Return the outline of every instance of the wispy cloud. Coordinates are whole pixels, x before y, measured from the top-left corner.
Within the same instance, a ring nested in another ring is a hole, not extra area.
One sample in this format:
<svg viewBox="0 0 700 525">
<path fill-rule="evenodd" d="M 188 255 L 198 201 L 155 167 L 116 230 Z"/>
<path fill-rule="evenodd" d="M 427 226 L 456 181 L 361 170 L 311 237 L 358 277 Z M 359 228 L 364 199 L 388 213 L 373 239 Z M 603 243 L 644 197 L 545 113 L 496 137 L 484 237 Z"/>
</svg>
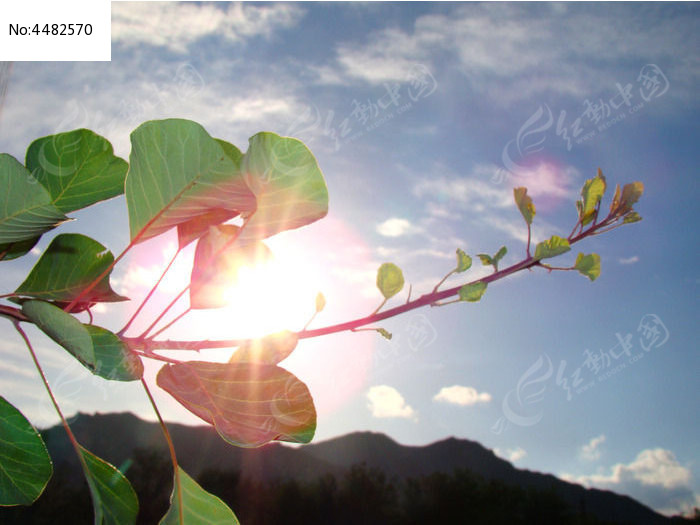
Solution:
<svg viewBox="0 0 700 525">
<path fill-rule="evenodd" d="M 693 505 L 697 505 L 698 497 L 692 491 L 690 469 L 680 464 L 672 451 L 660 448 L 642 450 L 632 462 L 626 464 L 618 463 L 612 466 L 609 473 L 596 474 L 580 476 L 562 475 L 564 479 L 586 485 L 628 494 L 664 514 L 674 514 L 692 510 Z"/>
<path fill-rule="evenodd" d="M 637 263 L 639 261 L 639 257 L 635 255 L 627 258 L 620 258 L 618 259 L 618 263 L 622 265 L 629 265 Z"/>
<path fill-rule="evenodd" d="M 402 395 L 393 387 L 386 385 L 378 385 L 370 388 L 366 395 L 368 402 L 368 407 L 373 416 L 377 418 L 403 418 L 417 420 L 417 415 L 413 408 L 407 404 Z"/>
<path fill-rule="evenodd" d="M 527 453 L 524 449 L 520 447 L 516 447 L 515 449 L 503 449 L 495 448 L 494 453 L 498 456 L 511 462 L 515 462 L 525 457 Z"/>
<path fill-rule="evenodd" d="M 189 45 L 206 36 L 218 35 L 228 41 L 237 43 L 256 36 L 270 37 L 277 29 L 293 27 L 303 15 L 303 10 L 296 5 L 283 3 L 260 6 L 241 3 L 232 3 L 225 6 L 219 6 L 212 4 L 151 2 L 141 3 L 117 2 L 112 7 L 112 42 L 134 47 L 145 44 L 166 48 L 173 52 L 184 53 Z"/>
<path fill-rule="evenodd" d="M 484 392 L 479 393 L 475 388 L 468 386 L 455 385 L 448 387 L 444 387 L 433 397 L 433 401 L 441 402 L 463 406 L 471 406 L 490 402 L 492 398 L 491 394 Z"/>
<path fill-rule="evenodd" d="M 600 446 L 605 442 L 606 438 L 604 434 L 594 437 L 587 443 L 581 447 L 580 454 L 581 458 L 587 461 L 593 461 L 597 460 L 601 457 L 601 453 Z"/>
<path fill-rule="evenodd" d="M 535 199 L 536 206 L 543 203 L 542 209 L 554 207 L 565 199 L 574 199 L 574 193 L 571 188 L 579 174 L 572 166 L 557 166 L 547 163 L 541 163 L 511 178 L 507 184 L 495 184 L 490 181 L 500 168 L 490 164 L 479 164 L 474 166 L 467 175 L 459 176 L 450 172 L 445 166 L 435 164 L 430 173 L 447 173 L 441 176 L 427 176 L 417 178 L 412 189 L 413 194 L 424 201 L 428 221 L 443 221 L 449 217 L 456 217 L 505 233 L 511 238 L 524 243 L 527 242 L 527 229 L 515 206 L 513 199 L 513 187 L 524 185 Z M 532 229 L 532 241 L 536 243 L 553 233 L 553 226 L 545 219 L 539 217 Z"/>
<path fill-rule="evenodd" d="M 441 74 L 435 67 L 449 57 L 450 63 L 456 63 L 473 90 L 481 95 L 506 104 L 544 94 L 562 95 L 578 98 L 592 96 L 622 79 L 616 76 L 620 70 L 612 66 L 624 62 L 637 68 L 645 63 L 659 61 L 668 66 L 687 97 L 698 74 L 698 62 L 676 58 L 677 50 L 698 44 L 691 17 L 684 16 L 683 11 L 661 11 L 652 7 L 631 11 L 621 6 L 613 8 L 614 17 L 609 10 L 583 9 L 577 6 L 539 5 L 471 5 L 452 8 L 449 13 L 431 14 L 418 17 L 411 28 L 388 27 L 369 34 L 362 44 L 344 43 L 337 46 L 335 63 L 319 71 L 319 80 L 337 80 L 339 76 L 376 84 L 404 79 L 411 63 L 422 62 Z M 621 29 L 617 23 L 621 18 L 627 21 Z"/>
</svg>

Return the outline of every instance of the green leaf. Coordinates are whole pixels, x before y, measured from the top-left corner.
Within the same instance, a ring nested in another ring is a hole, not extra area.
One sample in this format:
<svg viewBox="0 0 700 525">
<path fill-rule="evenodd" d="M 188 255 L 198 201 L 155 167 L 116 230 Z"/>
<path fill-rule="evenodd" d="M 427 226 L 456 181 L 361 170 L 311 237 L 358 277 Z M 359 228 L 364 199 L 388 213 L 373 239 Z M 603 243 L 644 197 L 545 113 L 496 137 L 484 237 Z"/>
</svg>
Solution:
<svg viewBox="0 0 700 525">
<path fill-rule="evenodd" d="M 243 155 L 241 151 L 237 147 L 230 143 L 224 140 L 220 139 L 215 139 L 219 144 L 222 148 L 224 152 L 231 160 L 236 166 L 240 168 L 241 163 Z"/>
<path fill-rule="evenodd" d="M 386 339 L 389 340 L 393 339 L 392 338 L 392 334 L 385 329 L 383 328 L 377 328 L 376 331 Z"/>
<path fill-rule="evenodd" d="M 383 263 L 378 270 L 376 282 L 378 288 L 384 297 L 388 299 L 392 297 L 401 291 L 404 285 L 404 277 L 400 268 L 392 263 Z"/>
<path fill-rule="evenodd" d="M 126 178 L 125 191 L 129 214 L 131 238 L 133 242 L 141 242 L 216 209 L 227 210 L 232 213 L 250 213 L 256 209 L 255 197 L 251 192 L 237 164 L 230 156 L 232 150 L 212 137 L 197 123 L 180 118 L 145 122 L 131 133 L 132 150 L 130 156 L 130 167 Z"/>
<path fill-rule="evenodd" d="M 479 301 L 485 292 L 487 287 L 487 283 L 482 281 L 477 281 L 479 282 L 463 285 L 459 290 L 459 297 L 461 301 L 474 302 Z"/>
<path fill-rule="evenodd" d="M 623 223 L 626 224 L 634 223 L 642 220 L 642 218 L 638 213 L 634 211 L 629 211 L 624 217 Z"/>
<path fill-rule="evenodd" d="M 642 182 L 634 182 L 625 185 L 623 188 L 620 200 L 620 205 L 619 209 L 621 214 L 625 213 L 631 210 L 633 206 L 641 197 L 644 190 L 644 186 Z"/>
<path fill-rule="evenodd" d="M 542 259 L 554 257 L 567 252 L 571 249 L 568 240 L 555 235 L 553 235 L 549 240 L 543 241 L 537 244 L 534 257 L 536 259 Z"/>
<path fill-rule="evenodd" d="M 507 250 L 506 246 L 502 246 L 498 251 L 493 258 L 495 264 L 496 264 L 506 255 L 507 251 Z"/>
<path fill-rule="evenodd" d="M 46 300 L 69 303 L 80 295 L 82 291 L 103 273 L 114 261 L 113 254 L 97 241 L 81 234 L 62 234 L 55 237 L 25 280 L 16 290 L 15 294 Z M 109 273 L 83 298 L 77 310 L 95 302 L 112 302 L 128 300 L 112 291 L 109 281 Z"/>
<path fill-rule="evenodd" d="M 244 362 L 268 364 L 273 365 L 277 364 L 288 357 L 297 346 L 298 338 L 297 333 L 285 330 L 280 332 L 246 342 L 237 349 L 229 360 L 229 363 L 237 363 Z"/>
<path fill-rule="evenodd" d="M 601 200 L 606 188 L 606 181 L 600 168 L 596 177 L 586 180 L 581 191 L 582 200 L 581 215 L 581 224 L 585 225 L 593 221 L 596 214 L 597 207 Z"/>
<path fill-rule="evenodd" d="M 106 379 L 120 381 L 131 381 L 140 379 L 143 375 L 143 365 L 139 357 L 131 352 L 117 335 L 103 328 L 93 325 L 83 324 L 92 339 L 95 360 L 94 373 Z"/>
<path fill-rule="evenodd" d="M 477 254 L 481 261 L 484 266 L 494 265 L 494 261 L 492 257 L 490 255 L 486 254 Z"/>
<path fill-rule="evenodd" d="M 217 525 L 238 525 L 239 521 L 233 512 L 222 500 L 206 491 L 189 476 L 182 468 L 178 466 L 178 475 L 174 477 L 174 486 L 171 494 L 169 510 L 164 517 L 160 520 L 159 525 L 198 525 L 202 524 Z M 178 497 L 178 479 L 179 481 L 180 492 L 182 503 Z M 179 516 L 182 511 L 182 522 Z"/>
<path fill-rule="evenodd" d="M 257 447 L 273 440 L 307 443 L 313 438 L 316 426 L 316 413 L 311 395 L 305 384 L 288 371 L 275 365 L 255 363 L 218 363 L 192 361 L 162 366 L 157 376 L 157 384 L 169 393 L 186 408 L 213 426 L 226 441 L 240 447 Z"/>
<path fill-rule="evenodd" d="M 265 262 L 272 258 L 272 254 L 267 246 L 261 242 L 241 245 L 236 241 L 241 229 L 234 225 L 221 225 L 208 228 L 208 232 L 199 239 L 195 253 L 193 269 L 191 274 L 190 289 L 190 304 L 193 309 L 217 308 L 225 306 L 231 300 L 226 295 L 226 290 L 237 282 L 240 269 L 245 266 L 252 267 Z"/>
<path fill-rule="evenodd" d="M 319 292 L 316 297 L 315 304 L 316 312 L 319 313 L 324 309 L 326 304 L 326 300 L 324 296 L 321 292 Z"/>
<path fill-rule="evenodd" d="M 241 241 L 265 238 L 280 232 L 304 226 L 324 217 L 328 210 L 328 190 L 322 173 L 313 154 L 301 141 L 262 131 L 249 139 L 249 147 L 241 162 L 241 168 L 251 189 L 257 197 L 257 208 L 243 231 Z"/>
<path fill-rule="evenodd" d="M 456 271 L 459 273 L 463 272 L 467 270 L 471 267 L 472 263 L 472 258 L 462 250 L 458 248 L 456 251 L 457 257 L 457 264 Z"/>
<path fill-rule="evenodd" d="M 0 244 L 0 260 L 6 260 L 4 261 L 15 259 L 23 256 L 31 250 L 36 245 L 40 238 L 39 236 L 34 238 L 10 243 Z"/>
<path fill-rule="evenodd" d="M 514 188 L 514 199 L 524 219 L 528 225 L 531 225 L 536 212 L 533 202 L 530 196 L 527 195 L 527 188 L 523 187 Z"/>
<path fill-rule="evenodd" d="M 54 205 L 64 213 L 84 208 L 97 202 L 121 195 L 124 191 L 124 183 L 128 167 L 126 161 L 114 155 L 112 145 L 106 139 L 87 129 L 79 129 L 73 131 L 44 137 L 36 140 L 29 146 L 26 156 L 26 165 L 36 179 L 49 191 Z"/>
<path fill-rule="evenodd" d="M 0 210 L 2 214 L 0 218 L 0 244 L 13 243 L 37 238 L 69 219 L 59 209 L 54 206 L 47 190 L 32 176 L 28 170 L 13 157 L 7 154 L 0 154 Z"/>
<path fill-rule="evenodd" d="M 600 264 L 600 256 L 596 253 L 585 255 L 579 252 L 574 267 L 576 269 L 583 275 L 587 277 L 592 281 L 599 277 L 601 269 Z"/>
<path fill-rule="evenodd" d="M 22 303 L 22 312 L 28 318 L 47 335 L 70 353 L 87 368 L 93 372 L 96 370 L 95 357 L 91 335 L 83 324 L 79 322 L 76 318 L 57 307 L 47 302 L 36 300 L 29 300 Z"/>
<path fill-rule="evenodd" d="M 19 410 L 0 396 L 0 506 L 19 505 L 28 505 L 34 502 L 42 493 L 52 474 L 52 463 L 46 447 L 40 435 Z"/>
<path fill-rule="evenodd" d="M 87 466 L 86 476 L 92 497 L 95 517 L 94 523 L 102 525 L 126 525 L 135 523 L 139 508 L 137 496 L 127 478 L 115 467 L 87 450 L 81 446 L 81 452 Z"/>
</svg>

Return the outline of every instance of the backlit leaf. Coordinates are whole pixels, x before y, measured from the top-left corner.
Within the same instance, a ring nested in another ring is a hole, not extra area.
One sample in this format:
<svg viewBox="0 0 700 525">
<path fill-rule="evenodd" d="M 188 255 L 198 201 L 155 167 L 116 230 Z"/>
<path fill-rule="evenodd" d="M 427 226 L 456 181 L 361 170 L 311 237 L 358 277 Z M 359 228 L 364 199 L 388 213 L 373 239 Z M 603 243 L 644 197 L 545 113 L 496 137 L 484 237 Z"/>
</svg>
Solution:
<svg viewBox="0 0 700 525">
<path fill-rule="evenodd" d="M 486 254 L 477 254 L 481 261 L 484 266 L 493 265 L 494 263 L 493 259 L 490 255 Z"/>
<path fill-rule="evenodd" d="M 325 216 L 328 210 L 328 193 L 324 177 L 313 154 L 301 141 L 262 131 L 249 139 L 249 147 L 241 162 L 241 168 L 251 189 L 257 198 L 257 208 L 242 233 L 242 241 L 265 238 L 280 232 L 300 227 L 311 223 Z"/>
<path fill-rule="evenodd" d="M 523 187 L 514 188 L 514 199 L 524 219 L 528 225 L 531 225 L 536 212 L 535 207 L 531 198 L 527 193 L 527 188 Z"/>
<path fill-rule="evenodd" d="M 493 259 L 496 264 L 506 255 L 507 251 L 507 250 L 506 246 L 502 246 L 498 251 L 493 258 Z"/>
<path fill-rule="evenodd" d="M 131 134 L 130 168 L 126 178 L 125 193 L 128 207 L 131 236 L 132 241 L 141 242 L 216 209 L 229 211 L 233 214 L 253 211 L 256 207 L 255 200 L 237 164 L 232 158 L 230 149 L 212 137 L 197 123 L 179 118 L 145 122 Z"/>
<path fill-rule="evenodd" d="M 637 202 L 642 195 L 644 190 L 644 186 L 642 182 L 635 182 L 624 185 L 620 201 L 620 213 L 625 213 L 632 209 L 633 205 Z"/>
<path fill-rule="evenodd" d="M 16 289 L 15 294 L 46 300 L 68 303 L 80 295 L 82 291 L 105 271 L 114 261 L 113 254 L 97 241 L 81 234 L 62 234 L 55 237 L 22 284 Z M 115 293 L 110 286 L 108 274 L 87 294 L 82 299 L 83 303 L 124 301 L 126 298 Z"/>
<path fill-rule="evenodd" d="M 474 302 L 479 301 L 485 292 L 487 288 L 487 283 L 482 281 L 477 281 L 479 282 L 463 285 L 459 290 L 459 297 L 461 301 Z"/>
<path fill-rule="evenodd" d="M 91 336 L 86 327 L 74 317 L 57 307 L 47 302 L 36 300 L 29 300 L 22 303 L 22 312 L 28 318 L 47 335 L 70 353 L 87 368 L 93 372 L 96 370 L 95 355 Z"/>
<path fill-rule="evenodd" d="M 583 275 L 587 277 L 592 281 L 599 277 L 601 269 L 600 264 L 600 256 L 596 253 L 585 255 L 579 252 L 574 267 L 576 269 Z"/>
<path fill-rule="evenodd" d="M 392 297 L 401 291 L 404 285 L 404 277 L 400 268 L 392 263 L 383 263 L 378 270 L 376 282 L 378 288 L 384 297 L 388 299 Z"/>
<path fill-rule="evenodd" d="M 222 148 L 224 152 L 231 160 L 237 167 L 240 167 L 243 155 L 241 151 L 237 147 L 230 143 L 221 139 L 215 139 L 219 144 Z"/>
<path fill-rule="evenodd" d="M 594 218 L 596 211 L 596 209 L 606 189 L 606 181 L 600 168 L 596 177 L 586 180 L 581 191 L 582 201 L 581 224 L 585 225 L 591 222 Z"/>
<path fill-rule="evenodd" d="M 80 209 L 100 201 L 120 195 L 124 192 L 124 183 L 128 167 L 126 161 L 114 155 L 112 146 L 106 139 L 87 129 L 79 129 L 69 132 L 61 133 L 37 139 L 29 146 L 26 156 L 26 165 L 36 179 L 49 191 L 54 205 L 64 213 Z"/>
<path fill-rule="evenodd" d="M 463 250 L 457 249 L 456 253 L 457 255 L 457 264 L 456 271 L 459 273 L 463 272 L 469 269 L 472 264 L 472 260 L 470 256 L 466 254 Z"/>
<path fill-rule="evenodd" d="M 541 242 L 537 244 L 534 257 L 536 259 L 542 259 L 554 257 L 567 252 L 571 249 L 568 240 L 555 235 L 553 235 L 550 239 Z"/>
<path fill-rule="evenodd" d="M 377 328 L 376 331 L 386 339 L 389 340 L 393 339 L 392 338 L 392 334 L 385 329 L 383 328 Z"/>
<path fill-rule="evenodd" d="M 0 244 L 19 242 L 37 238 L 45 232 L 54 228 L 69 219 L 61 211 L 52 204 L 52 199 L 48 192 L 30 173 L 27 169 L 12 156 L 2 153 L 0 159 Z"/>
<path fill-rule="evenodd" d="M 633 211 L 627 213 L 624 217 L 623 223 L 626 224 L 637 222 L 642 220 L 642 218 L 637 212 Z"/>
<path fill-rule="evenodd" d="M 217 208 L 209 211 L 177 226 L 179 248 L 182 249 L 190 243 L 198 239 L 208 232 L 210 227 L 220 225 L 237 216 L 238 212 Z"/>
<path fill-rule="evenodd" d="M 610 212 L 613 213 L 618 207 L 620 203 L 620 196 L 621 196 L 619 183 L 617 184 L 610 208 Z"/>
<path fill-rule="evenodd" d="M 52 474 L 52 463 L 45 445 L 40 435 L 19 410 L 0 396 L 0 506 L 19 505 L 28 505 L 35 501 L 42 493 Z"/>
<path fill-rule="evenodd" d="M 316 414 L 312 398 L 306 385 L 288 371 L 275 365 L 252 363 L 217 363 L 193 361 L 163 366 L 157 376 L 157 384 L 169 393 L 190 411 L 212 425 L 225 440 L 239 447 L 257 447 L 273 440 L 307 443 L 313 438 L 316 426 Z"/>
<path fill-rule="evenodd" d="M 289 356 L 296 347 L 298 340 L 297 333 L 286 330 L 261 338 L 252 340 L 240 346 L 234 353 L 228 362 L 232 363 L 247 362 L 268 364 L 272 365 L 277 364 Z"/>
<path fill-rule="evenodd" d="M 120 381 L 131 381 L 140 379 L 143 375 L 143 365 L 139 357 L 132 353 L 117 335 L 103 328 L 93 325 L 83 324 L 92 339 L 93 350 L 95 358 L 94 373 L 106 379 Z"/>
<path fill-rule="evenodd" d="M 268 247 L 263 242 L 254 242 L 250 244 L 241 245 L 237 240 L 241 228 L 234 225 L 211 226 L 206 234 L 199 239 L 195 253 L 194 263 L 191 276 L 190 297 L 190 304 L 193 309 L 218 308 L 226 305 L 232 298 L 226 296 L 227 289 L 238 281 L 238 274 L 242 267 L 254 267 L 271 259 L 272 255 Z"/>
<path fill-rule="evenodd" d="M 178 465 L 178 476 L 174 476 L 174 484 L 170 499 L 170 508 L 158 525 L 198 525 L 202 524 L 213 525 L 238 525 L 239 521 L 233 512 L 221 499 L 206 491 Z M 178 492 L 178 479 L 180 489 Z M 182 521 L 180 515 L 182 513 Z"/>
<path fill-rule="evenodd" d="M 319 292 L 316 297 L 315 304 L 316 312 L 318 313 L 322 311 L 325 307 L 326 303 L 326 300 L 324 296 L 321 292 Z"/>
<path fill-rule="evenodd" d="M 95 517 L 94 523 L 102 525 L 128 525 L 136 522 L 139 507 L 137 496 L 127 478 L 115 467 L 82 447 L 80 448 L 88 470 L 86 475 L 92 498 Z"/>
</svg>

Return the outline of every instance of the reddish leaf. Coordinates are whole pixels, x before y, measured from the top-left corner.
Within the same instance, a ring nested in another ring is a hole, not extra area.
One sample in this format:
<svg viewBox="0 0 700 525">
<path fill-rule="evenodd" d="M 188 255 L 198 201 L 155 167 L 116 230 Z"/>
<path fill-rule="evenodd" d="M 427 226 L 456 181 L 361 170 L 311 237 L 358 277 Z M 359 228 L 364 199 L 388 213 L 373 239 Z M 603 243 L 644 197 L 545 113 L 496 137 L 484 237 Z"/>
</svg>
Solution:
<svg viewBox="0 0 700 525">
<path fill-rule="evenodd" d="M 186 222 L 179 224 L 177 228 L 178 234 L 179 248 L 181 249 L 193 241 L 206 234 L 210 226 L 216 226 L 236 217 L 238 212 L 219 208 L 215 208 L 206 213 L 198 216 Z"/>
<path fill-rule="evenodd" d="M 274 365 L 287 358 L 297 346 L 298 338 L 297 334 L 288 330 L 286 330 L 269 335 L 265 337 L 249 341 L 241 345 L 230 358 L 229 363 L 250 362 Z"/>
<path fill-rule="evenodd" d="M 277 366 L 257 363 L 233 363 L 187 362 L 165 365 L 158 373 L 157 384 L 169 393 L 190 411 L 215 427 L 224 440 L 241 447 L 257 447 L 274 440 L 304 443 L 310 442 L 314 435 L 316 424 L 316 414 L 312 398 L 306 385 L 290 372 Z"/>
<path fill-rule="evenodd" d="M 236 283 L 239 269 L 243 266 L 253 267 L 260 263 L 268 261 L 272 255 L 268 247 L 260 241 L 240 246 L 236 241 L 240 228 L 234 225 L 221 225 L 208 228 L 208 232 L 200 238 L 197 245 L 191 277 L 190 298 L 190 304 L 193 309 L 218 308 L 226 305 L 227 301 L 225 294 L 227 288 Z"/>
</svg>

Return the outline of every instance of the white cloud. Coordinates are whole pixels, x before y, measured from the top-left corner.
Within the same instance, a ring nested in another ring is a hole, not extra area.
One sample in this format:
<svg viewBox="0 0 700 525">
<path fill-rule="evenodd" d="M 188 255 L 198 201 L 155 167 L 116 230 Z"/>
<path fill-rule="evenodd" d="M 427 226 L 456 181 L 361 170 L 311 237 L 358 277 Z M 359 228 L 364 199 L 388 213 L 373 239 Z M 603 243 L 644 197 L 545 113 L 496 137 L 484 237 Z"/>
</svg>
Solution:
<svg viewBox="0 0 700 525">
<path fill-rule="evenodd" d="M 642 450 L 633 461 L 627 464 L 618 463 L 612 466 L 608 474 L 602 473 L 580 476 L 562 475 L 562 478 L 588 486 L 611 490 L 629 495 L 660 512 L 668 515 L 690 511 L 700 498 L 691 490 L 691 471 L 679 463 L 673 452 L 660 448 Z"/>
<path fill-rule="evenodd" d="M 637 263 L 639 261 L 639 257 L 635 255 L 627 258 L 620 258 L 618 259 L 618 263 L 624 265 L 629 265 Z"/>
<path fill-rule="evenodd" d="M 687 98 L 697 77 L 697 63 L 681 59 L 671 60 L 678 49 L 684 49 L 693 30 L 690 19 L 682 14 L 654 13 L 652 9 L 641 15 L 619 6 L 611 10 L 567 9 L 566 13 L 554 6 L 486 5 L 458 6 L 448 13 L 423 15 L 417 18 L 412 29 L 389 27 L 370 33 L 359 46 L 343 42 L 336 50 L 335 75 L 324 70 L 318 81 L 341 76 L 374 84 L 392 81 L 405 81 L 407 70 L 416 62 L 433 69 L 438 83 L 442 74 L 434 64 L 449 62 L 466 77 L 471 89 L 503 104 L 524 100 L 546 93 L 561 94 L 583 99 L 636 75 L 635 67 L 651 62 L 665 63 L 667 77 L 676 79 L 677 94 Z M 622 62 L 632 64 L 628 75 L 622 76 L 614 65 Z M 621 31 L 616 21 L 622 18 L 629 22 Z M 551 11 L 543 15 L 542 9 Z"/>
<path fill-rule="evenodd" d="M 259 36 L 269 37 L 278 29 L 294 26 L 304 14 L 298 6 L 290 4 L 274 4 L 263 6 L 257 6 L 241 3 L 232 3 L 226 8 L 210 4 L 151 2 L 138 3 L 116 2 L 112 7 L 112 41 L 130 46 L 146 44 L 163 47 L 175 52 L 185 53 L 188 45 L 203 37 L 217 34 L 232 42 L 240 42 L 248 38 Z"/>
<path fill-rule="evenodd" d="M 380 235 L 388 237 L 399 237 L 411 233 L 417 229 L 407 219 L 393 217 L 377 225 L 376 230 Z"/>
<path fill-rule="evenodd" d="M 433 397 L 433 401 L 445 402 L 462 406 L 470 406 L 482 403 L 487 403 L 491 401 L 492 397 L 489 393 L 485 392 L 479 393 L 475 388 L 466 386 L 456 385 L 448 387 L 444 387 Z"/>
<path fill-rule="evenodd" d="M 416 414 L 413 408 L 407 404 L 402 395 L 394 388 L 386 385 L 372 386 L 368 391 L 366 395 L 368 402 L 368 407 L 374 417 L 381 418 L 404 418 L 417 420 Z"/>
<path fill-rule="evenodd" d="M 435 177 L 423 178 L 416 183 L 413 188 L 414 195 L 420 198 L 430 198 L 443 204 L 443 210 L 445 204 L 450 202 L 459 204 L 464 207 L 472 205 L 485 204 L 501 208 L 512 205 L 512 195 L 507 188 L 488 183 L 488 176 L 481 176 L 485 169 L 476 167 L 473 177 Z M 440 167 L 436 166 L 434 171 L 444 171 Z"/>
<path fill-rule="evenodd" d="M 511 462 L 515 462 L 525 457 L 527 453 L 524 449 L 520 447 L 516 447 L 515 449 L 506 449 L 504 450 L 497 448 L 494 449 L 494 453 L 498 456 Z"/>
<path fill-rule="evenodd" d="M 600 446 L 605 442 L 606 438 L 604 434 L 594 437 L 586 444 L 582 446 L 580 452 L 580 456 L 585 460 L 590 461 L 594 461 L 600 458 L 601 455 Z"/>
<path fill-rule="evenodd" d="M 449 168 L 439 164 L 434 165 L 430 173 L 440 173 L 446 175 L 417 177 L 412 189 L 413 194 L 426 202 L 425 206 L 428 219 L 435 221 L 442 218 L 462 216 L 473 221 L 480 229 L 486 226 L 506 234 L 510 237 L 523 243 L 527 243 L 527 230 L 513 200 L 513 187 L 523 185 L 527 186 L 531 196 L 535 197 L 538 211 L 554 208 L 566 200 L 573 199 L 575 194 L 570 187 L 580 175 L 574 167 L 543 162 L 537 165 L 518 172 L 517 176 L 509 176 L 507 183 L 496 183 L 500 168 L 492 164 L 476 164 L 467 175 L 459 176 L 451 173 Z M 557 230 L 547 220 L 540 217 L 531 232 L 531 240 L 534 244 L 548 237 Z"/>
</svg>

